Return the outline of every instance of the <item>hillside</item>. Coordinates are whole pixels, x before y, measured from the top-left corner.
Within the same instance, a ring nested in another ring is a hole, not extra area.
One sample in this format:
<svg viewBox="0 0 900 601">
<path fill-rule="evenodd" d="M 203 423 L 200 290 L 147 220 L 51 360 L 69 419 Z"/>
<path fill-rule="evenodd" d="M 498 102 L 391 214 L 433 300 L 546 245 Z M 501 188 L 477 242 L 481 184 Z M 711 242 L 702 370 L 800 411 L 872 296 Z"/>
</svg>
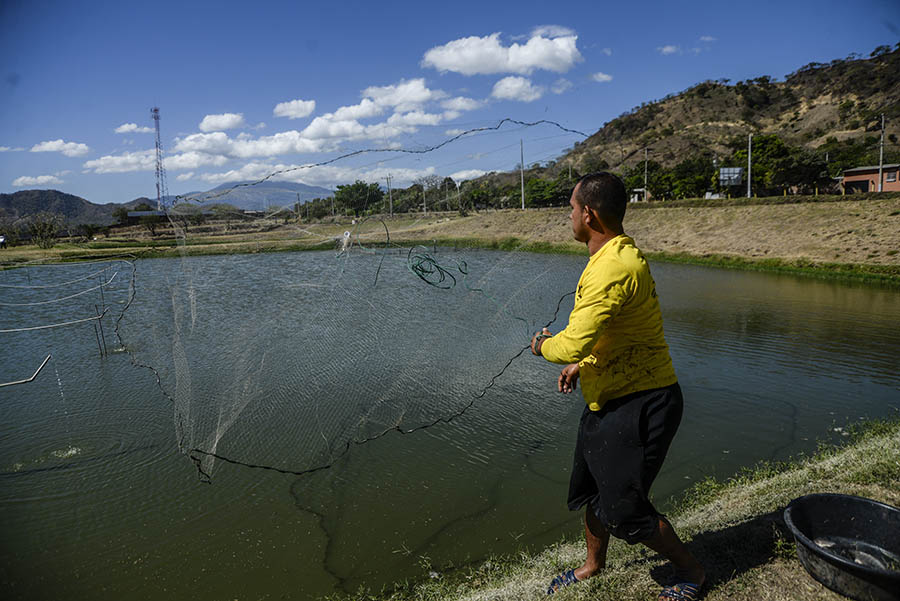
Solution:
<svg viewBox="0 0 900 601">
<path fill-rule="evenodd" d="M 647 103 L 611 121 L 559 160 L 566 167 L 570 164 L 582 173 L 604 165 L 611 168 L 633 165 L 643 160 L 646 147 L 653 159 L 667 167 L 672 166 L 689 155 L 704 152 L 727 157 L 736 138 L 746 140 L 747 134 L 775 134 L 788 145 L 816 149 L 821 147 L 831 138 L 838 142 L 860 141 L 880 134 L 880 115 L 884 112 L 886 120 L 886 141 L 896 150 L 900 130 L 900 47 L 893 49 L 881 46 L 867 58 L 848 57 L 825 64 L 811 63 L 788 75 L 781 83 L 766 75 L 732 84 L 728 80 L 706 81 L 656 102 Z"/>
<path fill-rule="evenodd" d="M 24 190 L 9 194 L 0 193 L 0 222 L 13 224 L 39 212 L 50 212 L 62 216 L 69 225 L 75 225 L 88 223 L 106 225 L 114 223 L 113 210 L 123 206 L 130 208 L 146 199 L 137 199 L 125 204 L 111 203 L 100 205 L 92 203 L 80 197 L 55 190 Z"/>
<path fill-rule="evenodd" d="M 723 194 L 731 191 L 716 188 L 715 167 L 745 166 L 748 133 L 754 136 L 754 172 L 762 176 L 754 179 L 754 192 L 764 196 L 788 191 L 813 194 L 817 189 L 840 193 L 834 178 L 847 168 L 878 163 L 881 114 L 885 114 L 885 163 L 900 161 L 900 63 L 900 43 L 893 49 L 882 45 L 865 58 L 854 55 L 826 63 L 810 63 L 779 81 L 767 75 L 734 83 L 726 79 L 701 82 L 683 91 L 637 107 L 604 124 L 600 129 L 554 161 L 526 166 L 526 205 L 541 206 L 565 203 L 573 181 L 568 177 L 606 169 L 623 175 L 629 188 L 642 188 L 645 150 L 649 165 L 648 184 L 652 198 L 660 199 L 702 197 L 710 188 Z M 464 183 L 463 195 L 476 205 L 508 206 L 519 195 L 519 172 L 496 172 Z M 487 203 L 484 195 L 503 199 Z M 470 194 L 477 189 L 482 195 Z"/>
</svg>

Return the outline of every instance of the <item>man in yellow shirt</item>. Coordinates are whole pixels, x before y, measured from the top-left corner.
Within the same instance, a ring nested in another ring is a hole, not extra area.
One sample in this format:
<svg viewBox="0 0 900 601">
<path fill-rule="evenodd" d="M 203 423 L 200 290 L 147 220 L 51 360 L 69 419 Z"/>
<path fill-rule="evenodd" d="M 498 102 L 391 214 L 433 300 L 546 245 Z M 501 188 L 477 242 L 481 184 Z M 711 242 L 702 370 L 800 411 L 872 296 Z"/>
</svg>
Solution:
<svg viewBox="0 0 900 601">
<path fill-rule="evenodd" d="M 575 239 L 586 244 L 591 257 L 577 285 L 574 305 L 567 327 L 555 336 L 545 329 L 532 338 L 532 352 L 552 362 L 566 365 L 558 378 L 558 391 L 572 393 L 580 376 L 586 406 L 580 423 L 568 500 L 571 511 L 586 506 L 584 523 L 588 557 L 583 565 L 553 578 L 548 594 L 592 576 L 604 568 L 610 533 L 632 545 L 639 542 L 669 559 L 677 570 L 676 582 L 660 591 L 659 600 L 696 600 L 705 578 L 704 569 L 682 543 L 669 522 L 654 507 L 647 496 L 681 420 L 683 400 L 665 340 L 655 284 L 643 255 L 621 226 L 628 199 L 623 182 L 613 174 L 603 172 L 584 176 L 575 187 L 570 200 L 572 229 Z"/>
</svg>

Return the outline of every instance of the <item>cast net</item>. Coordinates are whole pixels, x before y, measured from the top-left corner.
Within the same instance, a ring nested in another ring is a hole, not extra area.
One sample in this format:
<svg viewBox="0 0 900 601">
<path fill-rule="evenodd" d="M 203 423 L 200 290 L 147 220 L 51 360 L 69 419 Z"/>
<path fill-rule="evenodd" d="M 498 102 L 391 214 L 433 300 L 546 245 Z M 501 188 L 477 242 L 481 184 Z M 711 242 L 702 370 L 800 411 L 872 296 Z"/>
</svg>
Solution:
<svg viewBox="0 0 900 601">
<path fill-rule="evenodd" d="M 531 334 L 545 326 L 564 327 L 577 272 L 562 270 L 551 259 L 531 267 L 518 251 L 544 238 L 547 219 L 524 220 L 514 238 L 501 241 L 502 251 L 473 248 L 456 239 L 424 243 L 435 224 L 458 217 L 458 211 L 423 210 L 390 216 L 385 200 L 380 207 L 364 206 L 360 215 L 305 220 L 301 203 L 290 216 L 279 213 L 234 216 L 231 235 L 218 238 L 218 251 L 233 243 L 235 252 L 205 256 L 196 249 L 209 248 L 210 234 L 178 217 L 179 206 L 201 206 L 224 202 L 241 188 L 378 151 L 356 151 L 314 166 L 299 166 L 202 197 L 182 198 L 170 212 L 169 224 L 178 238 L 179 259 L 141 261 L 137 289 L 140 302 L 127 313 L 118 332 L 137 364 L 151 368 L 173 406 L 177 447 L 194 462 L 202 481 L 209 481 L 222 463 L 300 475 L 327 469 L 364 444 L 387 436 L 402 437 L 456 420 L 478 404 L 496 402 L 538 385 L 547 388 L 547 368 L 536 370 L 528 349 Z M 546 122 L 521 127 L 549 126 L 571 137 L 575 132 Z M 302 247 L 318 249 L 299 252 L 261 252 Z M 428 153 L 449 144 L 453 139 L 415 153 Z M 567 227 L 566 213 L 558 211 L 559 228 Z"/>
</svg>

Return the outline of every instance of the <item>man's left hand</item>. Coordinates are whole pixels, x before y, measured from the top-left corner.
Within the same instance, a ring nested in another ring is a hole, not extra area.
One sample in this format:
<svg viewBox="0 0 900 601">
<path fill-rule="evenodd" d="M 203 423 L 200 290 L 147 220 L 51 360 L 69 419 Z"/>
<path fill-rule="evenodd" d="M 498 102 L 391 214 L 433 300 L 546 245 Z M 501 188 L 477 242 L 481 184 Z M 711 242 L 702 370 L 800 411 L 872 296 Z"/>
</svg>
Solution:
<svg viewBox="0 0 900 601">
<path fill-rule="evenodd" d="M 541 352 L 540 349 L 544 340 L 547 338 L 552 336 L 552 334 L 547 328 L 543 328 L 543 330 L 534 334 L 531 341 L 531 349 L 533 354 L 537 356 L 541 356 Z"/>
</svg>

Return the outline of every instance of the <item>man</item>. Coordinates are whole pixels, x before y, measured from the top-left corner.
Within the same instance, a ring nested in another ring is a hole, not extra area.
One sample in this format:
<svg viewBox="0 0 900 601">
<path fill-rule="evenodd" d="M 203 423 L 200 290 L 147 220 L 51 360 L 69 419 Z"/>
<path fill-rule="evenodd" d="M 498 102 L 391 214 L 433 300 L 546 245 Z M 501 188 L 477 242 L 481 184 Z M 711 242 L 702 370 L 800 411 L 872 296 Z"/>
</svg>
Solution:
<svg viewBox="0 0 900 601">
<path fill-rule="evenodd" d="M 584 521 L 587 555 L 584 565 L 553 578 L 548 594 L 592 576 L 604 568 L 610 533 L 632 545 L 639 542 L 669 559 L 676 568 L 677 582 L 661 590 L 659 600 L 696 600 L 705 578 L 704 569 L 680 540 L 669 522 L 654 507 L 647 496 L 681 420 L 682 397 L 663 333 L 662 320 L 654 282 L 644 257 L 621 227 L 628 199 L 623 182 L 613 174 L 602 172 L 581 177 L 571 196 L 571 223 L 575 239 L 586 244 L 591 256 L 576 288 L 575 303 L 566 328 L 555 336 L 545 329 L 532 337 L 532 352 L 552 362 L 566 365 L 558 378 L 559 392 L 572 393 L 580 376 L 586 407 L 580 422 L 568 500 L 570 511 L 586 506 Z"/>
</svg>

